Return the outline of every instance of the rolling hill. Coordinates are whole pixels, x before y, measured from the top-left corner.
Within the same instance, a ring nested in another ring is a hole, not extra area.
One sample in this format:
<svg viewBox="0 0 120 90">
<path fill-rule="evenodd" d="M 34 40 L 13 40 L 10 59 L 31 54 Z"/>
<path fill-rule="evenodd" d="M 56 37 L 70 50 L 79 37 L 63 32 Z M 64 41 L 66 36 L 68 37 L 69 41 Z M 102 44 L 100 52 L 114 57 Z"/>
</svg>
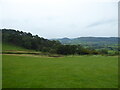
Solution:
<svg viewBox="0 0 120 90">
<path fill-rule="evenodd" d="M 53 40 L 57 40 L 61 42 L 61 43 L 67 45 L 65 44 L 69 45 L 67 44 L 72 45 L 79 45 L 79 44 L 87 48 L 90 47 L 95 49 L 99 49 L 100 51 L 100 49 L 115 50 L 115 51 L 120 50 L 120 44 L 118 42 L 119 38 L 117 37 L 80 37 L 76 38 L 71 38 L 73 39 L 68 38 L 64 38 L 52 39 Z"/>
<path fill-rule="evenodd" d="M 51 40 L 57 40 L 61 42 L 63 44 L 93 44 L 106 45 L 117 44 L 118 42 L 118 38 L 116 37 L 79 37 L 77 38 L 71 38 L 73 39 L 67 38 L 53 39 Z"/>
</svg>

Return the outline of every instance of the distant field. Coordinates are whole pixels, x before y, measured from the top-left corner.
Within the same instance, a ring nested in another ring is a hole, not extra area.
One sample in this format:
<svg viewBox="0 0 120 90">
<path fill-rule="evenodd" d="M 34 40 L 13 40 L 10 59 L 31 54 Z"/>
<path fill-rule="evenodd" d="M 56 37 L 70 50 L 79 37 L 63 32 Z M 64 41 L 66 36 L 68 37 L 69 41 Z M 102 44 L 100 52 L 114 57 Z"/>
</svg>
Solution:
<svg viewBox="0 0 120 90">
<path fill-rule="evenodd" d="M 115 56 L 69 56 L 56 58 L 50 57 L 43 57 L 23 56 L 19 56 L 7 55 L 3 55 L 3 88 L 117 88 L 118 82 L 118 58 Z"/>
</svg>

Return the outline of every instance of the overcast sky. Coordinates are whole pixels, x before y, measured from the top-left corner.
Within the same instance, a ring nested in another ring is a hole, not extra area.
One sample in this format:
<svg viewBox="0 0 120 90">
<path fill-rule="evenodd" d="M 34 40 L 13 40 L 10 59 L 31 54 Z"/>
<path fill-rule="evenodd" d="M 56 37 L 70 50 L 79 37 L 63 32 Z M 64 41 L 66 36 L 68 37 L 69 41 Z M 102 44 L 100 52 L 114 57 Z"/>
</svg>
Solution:
<svg viewBox="0 0 120 90">
<path fill-rule="evenodd" d="M 111 37 L 118 36 L 118 0 L 70 0 L 0 0 L 0 28 L 7 28 L 19 30 L 27 32 L 31 32 L 32 34 L 36 34 L 42 37 L 50 39 L 51 38 L 57 38 L 70 37 L 68 38 L 83 37 L 91 36 L 98 37 L 103 37 L 101 36 Z"/>
</svg>

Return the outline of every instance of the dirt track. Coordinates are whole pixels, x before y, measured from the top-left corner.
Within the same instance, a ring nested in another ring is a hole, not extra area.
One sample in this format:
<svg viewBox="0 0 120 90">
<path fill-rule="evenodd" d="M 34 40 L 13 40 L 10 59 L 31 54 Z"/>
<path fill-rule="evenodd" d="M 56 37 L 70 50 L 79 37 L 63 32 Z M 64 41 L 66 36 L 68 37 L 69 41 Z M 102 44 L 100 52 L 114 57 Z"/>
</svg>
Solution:
<svg viewBox="0 0 120 90">
<path fill-rule="evenodd" d="M 42 57 L 53 58 L 60 57 L 64 57 L 62 56 L 49 56 L 45 55 L 47 56 L 43 55 L 44 56 L 40 55 L 36 55 L 24 54 L 0 54 L 2 55 L 6 55 L 19 56 L 25 56 L 38 57 Z"/>
</svg>

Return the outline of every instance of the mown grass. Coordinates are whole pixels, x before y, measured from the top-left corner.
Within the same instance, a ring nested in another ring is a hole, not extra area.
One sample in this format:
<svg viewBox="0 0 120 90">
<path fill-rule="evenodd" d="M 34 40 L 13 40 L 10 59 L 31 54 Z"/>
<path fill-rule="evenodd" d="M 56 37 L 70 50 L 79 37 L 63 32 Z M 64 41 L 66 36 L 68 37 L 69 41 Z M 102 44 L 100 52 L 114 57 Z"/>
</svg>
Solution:
<svg viewBox="0 0 120 90">
<path fill-rule="evenodd" d="M 118 82 L 118 58 L 115 56 L 69 56 L 56 58 L 50 57 L 42 57 L 22 56 L 17 56 L 7 55 L 3 55 L 3 88 L 117 88 Z"/>
</svg>

